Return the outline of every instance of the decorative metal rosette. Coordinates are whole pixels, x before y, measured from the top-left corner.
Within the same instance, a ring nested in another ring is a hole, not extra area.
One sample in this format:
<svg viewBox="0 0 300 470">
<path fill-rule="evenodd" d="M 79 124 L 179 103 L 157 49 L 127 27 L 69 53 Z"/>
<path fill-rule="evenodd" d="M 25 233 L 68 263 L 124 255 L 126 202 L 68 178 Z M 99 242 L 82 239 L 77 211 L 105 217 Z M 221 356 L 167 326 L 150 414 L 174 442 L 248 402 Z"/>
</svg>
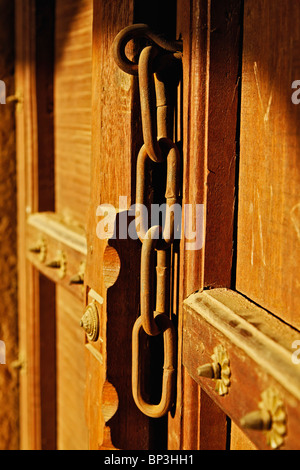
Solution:
<svg viewBox="0 0 300 470">
<path fill-rule="evenodd" d="M 80 322 L 80 325 L 84 330 L 86 334 L 88 339 L 92 342 L 96 342 L 99 336 L 99 317 L 98 310 L 96 306 L 95 302 L 94 302 L 89 305 L 88 305 L 82 318 Z"/>
<path fill-rule="evenodd" d="M 230 367 L 230 362 L 228 354 L 226 350 L 222 345 L 218 345 L 214 350 L 214 354 L 211 356 L 213 361 L 213 365 L 220 368 L 220 373 L 219 378 L 215 379 L 216 384 L 215 391 L 221 396 L 227 395 L 230 385 L 230 378 L 231 374 Z"/>
<path fill-rule="evenodd" d="M 287 417 L 283 401 L 276 390 L 271 388 L 261 393 L 262 400 L 259 405 L 260 410 L 266 411 L 270 414 L 271 418 L 271 425 L 270 430 L 264 431 L 266 435 L 267 439 L 267 444 L 273 449 L 277 449 L 282 445 L 284 441 L 284 437 L 287 432 L 287 427 L 286 425 Z"/>
</svg>

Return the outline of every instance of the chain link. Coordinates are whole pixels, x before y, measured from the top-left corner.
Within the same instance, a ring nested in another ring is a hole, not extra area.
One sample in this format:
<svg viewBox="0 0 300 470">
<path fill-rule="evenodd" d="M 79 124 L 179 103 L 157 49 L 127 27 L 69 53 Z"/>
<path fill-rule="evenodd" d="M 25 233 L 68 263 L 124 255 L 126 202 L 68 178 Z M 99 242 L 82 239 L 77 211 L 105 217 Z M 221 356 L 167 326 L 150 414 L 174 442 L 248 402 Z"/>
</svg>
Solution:
<svg viewBox="0 0 300 470">
<path fill-rule="evenodd" d="M 113 44 L 113 53 L 115 61 L 121 70 L 122 70 L 126 73 L 133 75 L 138 75 L 139 65 L 129 60 L 125 52 L 126 45 L 130 40 L 143 38 L 151 40 L 155 44 L 159 46 L 162 50 L 172 52 L 176 55 L 182 51 L 182 41 L 172 41 L 174 42 L 167 41 L 159 35 L 155 33 L 145 24 L 135 24 L 127 27 L 120 31 L 116 37 Z"/>
<path fill-rule="evenodd" d="M 178 65 L 181 65 L 181 52 L 182 44 L 178 42 L 169 43 L 151 31 L 147 25 L 133 25 L 120 32 L 115 39 L 113 47 L 115 61 L 124 72 L 139 76 L 139 83 L 142 123 L 144 143 L 137 158 L 136 201 L 136 229 L 142 243 L 140 287 L 140 315 L 134 326 L 132 336 L 132 388 L 134 400 L 141 411 L 148 416 L 158 418 L 164 416 L 171 408 L 174 400 L 176 351 L 174 326 L 169 316 L 169 311 L 167 294 L 170 281 L 170 248 L 174 240 L 174 206 L 179 202 L 180 178 L 180 154 L 176 145 L 172 140 L 172 106 L 170 102 L 170 88 L 178 82 Z M 140 354 L 139 349 L 141 329 L 149 336 L 163 335 L 164 343 L 164 359 L 161 402 L 157 405 L 146 403 L 141 394 L 141 367 L 139 361 Z M 144 210 L 146 190 L 145 184 L 148 159 L 157 164 L 166 162 L 167 169 L 166 192 L 166 213 L 164 227 L 157 225 L 148 228 L 148 213 Z M 138 37 L 145 37 L 155 44 L 148 46 L 141 51 L 138 64 L 134 64 L 126 56 L 125 51 L 126 43 Z M 152 286 L 153 268 L 156 259 L 156 309 L 152 308 L 154 293 Z"/>
</svg>

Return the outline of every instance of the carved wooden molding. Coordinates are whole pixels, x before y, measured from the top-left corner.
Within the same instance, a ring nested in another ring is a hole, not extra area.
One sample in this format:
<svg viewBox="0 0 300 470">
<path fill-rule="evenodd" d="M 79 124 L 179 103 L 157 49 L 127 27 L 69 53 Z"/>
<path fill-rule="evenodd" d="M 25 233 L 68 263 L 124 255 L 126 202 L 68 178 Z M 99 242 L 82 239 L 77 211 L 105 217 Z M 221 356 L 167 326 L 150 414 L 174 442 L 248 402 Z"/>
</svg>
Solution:
<svg viewBox="0 0 300 470">
<path fill-rule="evenodd" d="M 35 213 L 28 216 L 26 224 L 26 257 L 32 264 L 39 271 L 52 281 L 62 285 L 81 300 L 83 300 L 83 286 L 79 283 L 70 282 L 80 275 L 84 281 L 84 267 L 86 262 L 87 248 L 85 229 L 69 221 L 67 221 L 57 214 L 50 212 L 45 213 Z M 57 269 L 54 269 L 55 261 L 57 261 Z"/>
<path fill-rule="evenodd" d="M 245 414 L 255 410 L 261 400 L 261 394 L 271 387 L 275 388 L 282 398 L 287 412 L 287 433 L 283 444 L 283 448 L 292 449 L 300 448 L 296 437 L 300 430 L 300 366 L 294 363 L 293 358 L 294 351 L 293 346 L 295 342 L 300 340 L 300 333 L 285 324 L 267 312 L 237 293 L 226 289 L 216 289 L 194 294 L 184 301 L 183 356 L 183 362 L 190 374 L 209 394 L 230 417 L 239 424 Z M 222 344 L 226 349 L 229 355 L 231 374 L 230 380 L 231 384 L 228 395 L 221 397 L 216 393 L 214 381 L 207 378 L 199 377 L 197 370 L 209 361 L 214 349 L 218 344 Z M 246 432 L 259 448 L 268 448 L 264 434 L 258 431 L 248 430 Z"/>
</svg>

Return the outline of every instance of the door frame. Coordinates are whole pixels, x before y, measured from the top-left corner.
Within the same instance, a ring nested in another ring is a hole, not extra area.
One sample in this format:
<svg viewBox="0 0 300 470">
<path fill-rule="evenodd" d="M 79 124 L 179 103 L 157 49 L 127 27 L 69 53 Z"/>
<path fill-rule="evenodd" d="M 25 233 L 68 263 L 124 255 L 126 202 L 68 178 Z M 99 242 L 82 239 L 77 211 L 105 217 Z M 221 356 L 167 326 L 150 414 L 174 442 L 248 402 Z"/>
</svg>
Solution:
<svg viewBox="0 0 300 470">
<path fill-rule="evenodd" d="M 226 449 L 230 425 L 225 414 L 217 407 L 212 399 L 196 383 L 182 364 L 184 319 L 183 301 L 193 293 L 207 288 L 226 287 L 231 288 L 234 282 L 234 259 L 233 244 L 235 228 L 236 174 L 238 147 L 237 135 L 239 126 L 240 80 L 241 65 L 242 23 L 243 14 L 241 1 L 198 0 L 194 2 L 178 0 L 178 32 L 183 38 L 183 95 L 182 130 L 184 170 L 183 179 L 183 204 L 203 204 L 205 208 L 204 223 L 204 245 L 201 251 L 186 251 L 185 243 L 181 243 L 180 259 L 179 330 L 179 362 L 176 412 L 175 417 L 169 418 L 169 449 Z M 219 117 L 226 115 L 226 120 Z"/>
</svg>

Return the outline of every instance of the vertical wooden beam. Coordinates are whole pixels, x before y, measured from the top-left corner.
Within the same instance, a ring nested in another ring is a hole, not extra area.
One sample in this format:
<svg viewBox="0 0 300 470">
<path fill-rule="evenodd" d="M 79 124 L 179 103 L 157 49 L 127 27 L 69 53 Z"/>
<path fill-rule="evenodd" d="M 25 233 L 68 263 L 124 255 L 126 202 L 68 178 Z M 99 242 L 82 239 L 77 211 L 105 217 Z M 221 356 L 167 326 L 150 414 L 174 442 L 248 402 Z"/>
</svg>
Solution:
<svg viewBox="0 0 300 470">
<path fill-rule="evenodd" d="M 140 122 L 140 110 L 137 79 L 127 75 L 118 68 L 112 57 L 112 44 L 115 37 L 121 29 L 135 22 L 147 22 L 152 27 L 169 33 L 175 24 L 170 22 L 170 17 L 174 18 L 174 10 L 169 15 L 167 24 L 159 14 L 160 2 L 143 2 L 142 8 L 132 0 L 119 0 L 114 2 L 104 1 L 94 1 L 93 99 L 93 146 L 90 214 L 88 228 L 88 256 L 86 277 L 87 297 L 91 290 L 96 291 L 103 299 L 103 304 L 99 306 L 103 342 L 99 346 L 102 354 L 103 364 L 96 360 L 95 345 L 87 344 L 88 350 L 87 414 L 91 435 L 90 445 L 93 449 L 97 448 L 146 449 L 161 448 L 166 445 L 166 419 L 152 420 L 142 414 L 133 401 L 131 386 L 131 340 L 133 325 L 139 314 L 139 278 L 141 245 L 139 240 L 98 240 L 96 233 L 97 223 L 96 210 L 100 203 L 112 204 L 115 208 L 119 208 L 119 196 L 127 196 L 127 204 L 123 213 L 135 202 L 135 177 L 137 156 L 142 144 L 142 132 Z M 105 282 L 106 270 L 112 272 L 119 270 L 119 274 L 112 284 Z M 117 225 L 122 215 L 117 215 L 116 220 Z"/>
<path fill-rule="evenodd" d="M 17 177 L 18 199 L 18 225 L 19 229 L 18 242 L 19 282 L 19 344 L 20 352 L 26 359 L 26 367 L 20 372 L 20 406 L 21 420 L 20 424 L 21 440 L 21 449 L 41 449 L 40 412 L 39 388 L 36 379 L 36 365 L 32 359 L 38 357 L 34 341 L 38 334 L 36 324 L 36 307 L 33 294 L 38 285 L 36 271 L 27 263 L 25 250 L 26 224 L 26 207 L 37 212 L 38 206 L 36 198 L 37 178 L 33 178 L 31 168 L 34 167 L 33 160 L 37 161 L 35 116 L 36 102 L 34 72 L 34 53 L 32 49 L 35 27 L 33 23 L 34 1 L 21 1 L 16 1 L 16 92 L 26 101 L 18 103 L 16 116 L 17 130 L 17 150 L 18 168 Z"/>
<path fill-rule="evenodd" d="M 179 365 L 183 348 L 181 333 L 185 327 L 181 309 L 183 299 L 195 292 L 209 286 L 230 286 L 232 273 L 232 255 L 234 212 L 236 140 L 238 98 L 239 44 L 240 0 L 222 2 L 218 0 L 178 0 L 178 31 L 183 37 L 183 106 L 182 117 L 183 163 L 184 167 L 183 182 L 183 204 L 204 204 L 204 247 L 197 251 L 186 251 L 186 245 L 182 243 L 180 255 L 180 263 L 179 342 Z M 184 368 L 179 367 L 177 403 L 175 417 L 169 421 L 169 448 L 174 449 L 225 449 L 227 437 L 226 428 L 226 417 L 205 393 L 197 387 Z M 211 419 L 214 415 L 214 431 L 211 435 Z"/>
<path fill-rule="evenodd" d="M 18 371 L 12 368 L 12 363 L 18 359 L 17 303 L 17 294 L 16 217 L 16 170 L 15 147 L 15 119 L 14 110 L 15 104 L 6 100 L 6 104 L 0 105 L 0 234 L 1 241 L 0 248 L 0 294 L 1 298 L 0 311 L 0 340 L 5 343 L 6 353 L 6 365 L 0 365 L 0 395 L 1 399 L 0 416 L 0 450 L 17 450 L 19 443 L 19 424 L 18 387 Z M 4 81 L 6 88 L 6 97 L 14 94 L 14 4 L 9 0 L 0 0 L 0 80 Z"/>
<path fill-rule="evenodd" d="M 112 57 L 112 44 L 115 37 L 120 30 L 133 22 L 133 0 L 120 0 L 113 2 L 102 0 L 94 2 L 93 63 L 92 156 L 91 196 L 87 234 L 88 250 L 87 268 L 85 279 L 87 298 L 92 289 L 103 299 L 103 303 L 98 305 L 101 329 L 101 344 L 87 344 L 87 394 L 86 407 L 91 449 L 119 448 L 124 449 L 147 449 L 149 445 L 149 420 L 141 414 L 134 404 L 131 393 L 131 336 L 132 328 L 138 312 L 137 298 L 139 271 L 137 260 L 138 242 L 124 240 L 119 243 L 110 245 L 110 240 L 100 240 L 96 235 L 97 225 L 100 220 L 96 215 L 99 204 L 111 204 L 118 210 L 120 196 L 127 197 L 128 209 L 133 202 L 132 171 L 140 143 L 138 122 L 139 110 L 136 100 L 136 80 L 119 70 Z M 106 279 L 106 269 L 111 273 L 112 281 Z M 114 276 L 114 271 L 120 275 Z"/>
<path fill-rule="evenodd" d="M 51 211 L 55 211 L 54 190 L 54 89 L 54 67 L 55 45 L 54 41 L 55 19 L 55 0 L 47 0 L 47 3 L 36 1 L 36 51 L 35 55 L 36 69 L 36 100 L 38 121 L 37 134 L 38 156 L 38 196 L 39 212 Z"/>
<path fill-rule="evenodd" d="M 17 0 L 16 4 L 16 95 L 21 98 L 16 108 L 17 181 L 18 197 L 18 263 L 19 293 L 18 297 L 19 307 L 19 344 L 20 354 L 25 361 L 20 373 L 20 419 L 21 448 L 34 450 L 55 448 L 55 342 L 52 336 L 41 336 L 42 333 L 53 331 L 54 312 L 53 307 L 53 288 L 47 289 L 47 297 L 45 293 L 45 283 L 40 284 L 39 274 L 26 259 L 26 223 L 28 214 L 53 207 L 53 196 L 50 192 L 40 191 L 40 183 L 39 176 L 43 175 L 43 170 L 53 156 L 49 144 L 51 137 L 51 112 L 47 112 L 47 97 L 42 101 L 41 96 L 49 95 L 49 89 L 45 82 L 51 80 L 51 49 L 51 34 L 47 37 L 45 29 L 39 37 L 39 42 L 37 47 L 36 36 L 37 28 L 42 12 L 37 8 L 34 0 Z M 36 61 L 40 56 L 42 46 L 48 51 L 48 60 L 43 62 L 45 69 L 37 72 Z M 47 29 L 53 27 L 51 8 L 52 2 L 48 2 L 48 15 L 43 11 L 44 18 L 47 22 Z M 44 140 L 48 130 L 47 141 Z M 43 385 L 51 383 L 51 387 Z M 39 318 L 42 312 L 44 318 Z"/>
<path fill-rule="evenodd" d="M 204 276 L 204 287 L 231 287 L 235 270 L 233 257 L 235 222 L 234 218 L 235 214 L 237 193 L 236 180 L 236 172 L 239 147 L 239 128 L 240 112 L 239 107 L 241 79 L 243 11 L 242 0 L 211 0 L 211 14 L 209 38 L 209 62 L 208 108 L 207 131 L 207 152 L 206 175 L 207 175 L 205 253 Z"/>
</svg>

